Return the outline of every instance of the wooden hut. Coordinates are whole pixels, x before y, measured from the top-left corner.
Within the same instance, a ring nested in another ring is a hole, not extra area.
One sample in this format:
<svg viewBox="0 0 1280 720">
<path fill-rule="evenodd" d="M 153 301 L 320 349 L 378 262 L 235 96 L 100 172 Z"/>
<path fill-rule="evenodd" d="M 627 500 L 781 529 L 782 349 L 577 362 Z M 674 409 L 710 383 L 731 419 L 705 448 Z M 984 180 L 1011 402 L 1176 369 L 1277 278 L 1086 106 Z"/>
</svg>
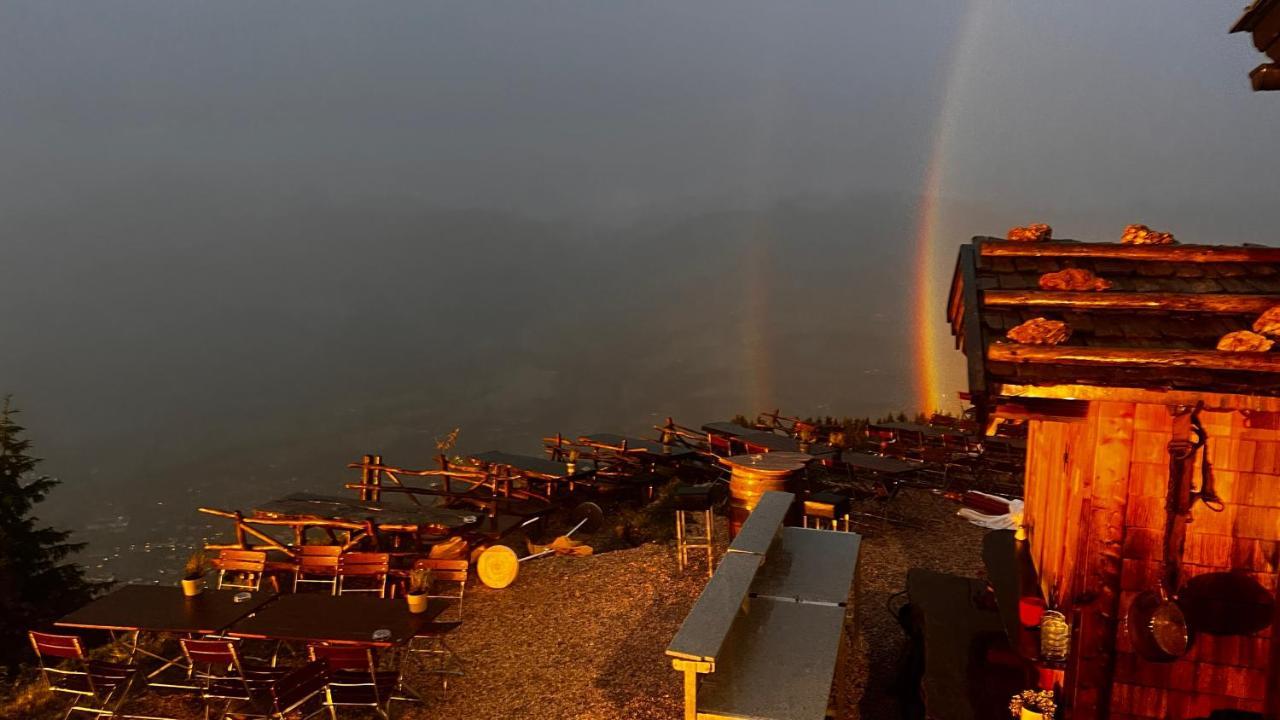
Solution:
<svg viewBox="0 0 1280 720">
<path fill-rule="evenodd" d="M 1274 600 L 1280 556 L 1280 352 L 1228 352 L 1215 349 L 1222 334 L 1249 329 L 1262 312 L 1280 303 L 1280 248 L 1063 242 L 1017 242 L 977 237 L 960 249 L 947 314 L 958 346 L 966 355 L 971 396 L 987 429 L 1008 417 L 1028 423 L 1024 526 L 1028 539 L 1008 544 L 1024 574 L 1022 590 L 1056 600 L 1070 622 L 1073 641 L 1067 662 L 1057 665 L 1031 657 L 1057 686 L 1062 718 L 1173 718 L 1232 717 L 1280 718 L 1280 646 Z M 1160 587 L 1162 578 L 1172 579 L 1171 591 L 1195 635 L 1188 652 L 1172 659 L 1151 660 L 1130 611 L 1140 594 Z M 1058 345 L 1020 344 L 1006 339 L 1008 330 L 1037 317 L 1066 322 L 1070 337 Z M 1042 276 L 1070 268 L 1088 270 L 1110 288 L 1078 291 L 1041 289 Z M 1197 425 L 1203 426 L 1207 448 L 1188 462 L 1171 463 L 1171 453 L 1185 455 L 1198 437 Z M 1208 476 L 1222 505 L 1194 495 Z M 1169 521 L 1169 501 L 1187 514 Z"/>
</svg>

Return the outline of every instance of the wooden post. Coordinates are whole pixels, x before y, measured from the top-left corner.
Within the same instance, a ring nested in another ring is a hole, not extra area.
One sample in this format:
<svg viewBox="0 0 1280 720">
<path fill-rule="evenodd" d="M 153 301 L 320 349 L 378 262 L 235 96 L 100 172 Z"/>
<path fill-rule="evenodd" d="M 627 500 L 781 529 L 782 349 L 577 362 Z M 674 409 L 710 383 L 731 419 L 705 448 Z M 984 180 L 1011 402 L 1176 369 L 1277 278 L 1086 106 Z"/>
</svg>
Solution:
<svg viewBox="0 0 1280 720">
<path fill-rule="evenodd" d="M 243 516 L 239 510 L 234 513 L 236 541 L 241 549 L 247 549 L 245 528 Z"/>
<path fill-rule="evenodd" d="M 373 456 L 373 462 L 378 467 L 371 469 L 371 479 L 373 487 L 370 499 L 374 502 L 380 502 L 380 487 L 382 479 L 382 473 L 381 466 L 383 460 L 381 454 Z"/>
<path fill-rule="evenodd" d="M 367 454 L 362 455 L 360 469 L 360 483 L 363 486 L 360 491 L 360 501 L 367 502 L 370 500 L 368 486 L 372 484 L 370 475 L 373 459 L 373 455 Z"/>
<path fill-rule="evenodd" d="M 1078 591 L 1092 598 L 1092 602 L 1080 606 L 1079 646 L 1071 661 L 1075 688 L 1068 688 L 1074 720 L 1090 720 L 1109 717 L 1111 683 L 1114 673 L 1115 646 L 1119 623 L 1122 561 L 1130 468 L 1134 430 L 1134 405 L 1100 400 L 1091 405 L 1090 420 L 1097 423 L 1096 436 L 1098 440 L 1093 467 L 1093 488 L 1087 523 L 1088 533 L 1082 571 L 1084 582 Z"/>
</svg>

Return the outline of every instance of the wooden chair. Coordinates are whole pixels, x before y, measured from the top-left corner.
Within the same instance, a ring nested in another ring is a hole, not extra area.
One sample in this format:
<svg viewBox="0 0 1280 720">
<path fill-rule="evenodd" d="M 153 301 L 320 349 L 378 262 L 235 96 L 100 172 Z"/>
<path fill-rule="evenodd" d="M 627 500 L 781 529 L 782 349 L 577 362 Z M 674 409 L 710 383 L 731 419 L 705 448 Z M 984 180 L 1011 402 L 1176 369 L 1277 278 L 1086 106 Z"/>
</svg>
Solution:
<svg viewBox="0 0 1280 720">
<path fill-rule="evenodd" d="M 297 592 L 301 584 L 313 584 L 328 585 L 331 594 L 337 595 L 338 588 L 337 565 L 343 547 L 336 545 L 303 545 L 298 548 L 297 564 L 294 574 L 293 592 Z"/>
<path fill-rule="evenodd" d="M 414 562 L 414 569 L 427 569 L 432 571 L 432 584 L 428 594 L 429 599 L 445 600 L 450 605 L 434 621 L 423 626 L 406 646 L 411 657 L 426 656 L 435 662 L 430 662 L 425 672 L 443 676 L 443 685 L 447 689 L 449 676 L 464 675 L 464 664 L 461 658 L 448 644 L 446 637 L 462 625 L 463 606 L 469 563 L 465 560 L 450 560 L 423 558 Z M 437 591 L 437 583 L 447 583 L 454 592 Z M 440 619 L 447 615 L 449 619 Z"/>
<path fill-rule="evenodd" d="M 337 563 L 337 583 L 336 594 L 341 595 L 351 593 L 378 593 L 378 597 L 386 597 L 387 581 L 389 573 L 390 557 L 387 553 L 356 552 L 339 555 Z M 348 585 L 349 581 L 356 578 L 366 579 L 371 581 L 367 586 L 361 587 L 358 582 L 355 587 Z"/>
<path fill-rule="evenodd" d="M 236 640 L 220 638 L 193 639 L 181 638 L 180 644 L 198 684 L 200 697 L 205 706 L 206 719 L 214 705 L 222 705 L 218 718 L 234 715 L 239 718 L 284 718 L 287 714 L 299 710 L 323 690 L 326 676 L 323 664 L 313 664 L 298 668 L 260 667 L 246 666 L 242 661 Z M 316 714 L 321 708 L 305 717 Z"/>
<path fill-rule="evenodd" d="M 395 691 L 400 685 L 400 673 L 396 671 L 378 671 L 373 647 L 357 645 L 330 646 L 312 644 L 308 649 L 310 659 L 314 662 L 323 662 L 327 670 L 324 705 L 329 711 L 331 718 L 337 718 L 337 708 L 346 707 L 370 708 L 380 717 L 389 720 L 391 702 L 395 699 Z"/>
<path fill-rule="evenodd" d="M 436 619 L 440 620 L 447 615 L 452 619 L 461 621 L 463 614 L 463 603 L 469 568 L 468 560 L 420 558 L 414 562 L 413 569 L 425 569 L 431 572 L 431 588 L 428 593 L 428 599 L 443 599 L 450 604 Z M 450 592 L 436 592 L 439 585 L 445 585 Z"/>
<path fill-rule="evenodd" d="M 99 717 L 116 717 L 128 694 L 137 673 L 135 666 L 87 660 L 80 637 L 30 631 L 28 635 L 35 653 L 42 676 L 50 692 L 72 696 L 72 701 L 63 719 L 77 711 L 86 712 Z"/>
<path fill-rule="evenodd" d="M 215 564 L 219 570 L 217 589 L 239 589 L 255 591 L 260 589 L 266 565 L 266 553 L 261 551 L 237 550 L 221 550 Z"/>
</svg>

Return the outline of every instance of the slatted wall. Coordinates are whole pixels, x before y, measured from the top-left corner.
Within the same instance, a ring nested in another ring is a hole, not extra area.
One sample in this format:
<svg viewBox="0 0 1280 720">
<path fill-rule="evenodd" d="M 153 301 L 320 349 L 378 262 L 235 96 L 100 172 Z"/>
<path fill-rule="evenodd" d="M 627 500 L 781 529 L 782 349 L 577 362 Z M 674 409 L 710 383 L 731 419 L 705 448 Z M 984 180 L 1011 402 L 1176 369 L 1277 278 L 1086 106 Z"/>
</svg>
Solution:
<svg viewBox="0 0 1280 720">
<path fill-rule="evenodd" d="M 1071 613 L 1070 600 L 1084 593 L 1089 599 L 1072 613 L 1077 632 L 1067 691 L 1075 708 L 1072 718 L 1166 718 L 1173 720 L 1207 717 L 1212 710 L 1232 708 L 1264 713 L 1270 719 L 1280 718 L 1280 645 L 1272 642 L 1274 626 L 1252 636 L 1214 636 L 1201 632 L 1189 656 L 1172 663 L 1145 662 L 1134 651 L 1122 620 L 1130 603 L 1141 591 L 1158 588 L 1169 473 L 1168 444 L 1175 430 L 1171 409 L 1162 405 L 1094 401 L 1087 418 L 1078 422 L 1034 420 L 1030 423 L 1025 509 L 1033 558 L 1046 596 L 1055 589 Z M 1200 417 L 1207 431 L 1218 492 L 1227 508 L 1218 514 L 1197 503 L 1188 529 L 1182 568 L 1183 582 L 1203 573 L 1243 570 L 1274 594 L 1280 562 L 1280 414 L 1204 411 Z"/>
</svg>

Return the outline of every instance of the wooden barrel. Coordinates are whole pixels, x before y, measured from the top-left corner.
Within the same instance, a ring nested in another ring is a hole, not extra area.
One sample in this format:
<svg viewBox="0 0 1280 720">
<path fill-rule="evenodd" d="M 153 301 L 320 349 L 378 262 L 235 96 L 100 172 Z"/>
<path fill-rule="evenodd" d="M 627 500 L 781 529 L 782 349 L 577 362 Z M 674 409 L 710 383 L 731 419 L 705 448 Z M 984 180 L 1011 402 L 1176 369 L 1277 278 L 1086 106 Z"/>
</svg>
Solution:
<svg viewBox="0 0 1280 720">
<path fill-rule="evenodd" d="M 730 536 L 734 538 L 765 492 L 776 491 L 792 492 L 798 489 L 795 485 L 800 472 L 811 458 L 808 454 L 788 452 L 773 452 L 761 454 L 734 456 L 720 459 L 721 463 L 731 468 L 730 490 L 729 525 Z"/>
</svg>

